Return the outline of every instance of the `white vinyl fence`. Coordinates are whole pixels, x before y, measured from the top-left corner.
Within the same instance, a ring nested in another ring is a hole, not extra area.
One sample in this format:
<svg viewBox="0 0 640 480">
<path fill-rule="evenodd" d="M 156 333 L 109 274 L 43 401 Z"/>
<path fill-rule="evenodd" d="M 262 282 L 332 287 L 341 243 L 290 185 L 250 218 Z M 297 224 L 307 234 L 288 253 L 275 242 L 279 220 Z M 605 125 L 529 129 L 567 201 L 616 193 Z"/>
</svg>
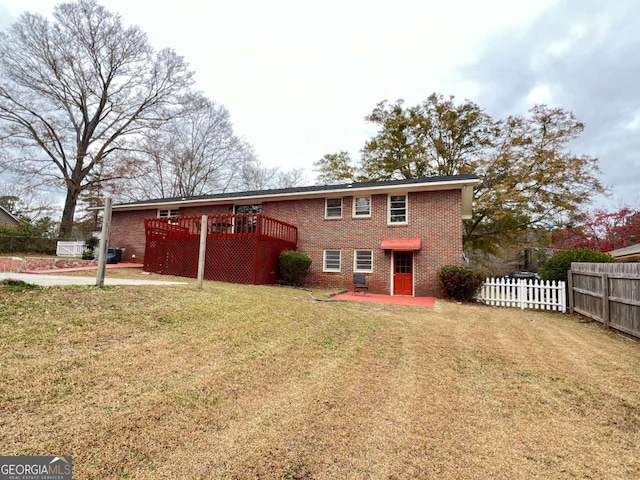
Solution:
<svg viewBox="0 0 640 480">
<path fill-rule="evenodd" d="M 487 278 L 476 296 L 477 300 L 493 306 L 516 307 L 523 309 L 530 308 L 566 312 L 566 297 L 565 282 L 500 278 Z"/>
<path fill-rule="evenodd" d="M 86 248 L 86 243 L 83 241 L 57 241 L 56 256 L 63 257 L 81 257 Z"/>
</svg>

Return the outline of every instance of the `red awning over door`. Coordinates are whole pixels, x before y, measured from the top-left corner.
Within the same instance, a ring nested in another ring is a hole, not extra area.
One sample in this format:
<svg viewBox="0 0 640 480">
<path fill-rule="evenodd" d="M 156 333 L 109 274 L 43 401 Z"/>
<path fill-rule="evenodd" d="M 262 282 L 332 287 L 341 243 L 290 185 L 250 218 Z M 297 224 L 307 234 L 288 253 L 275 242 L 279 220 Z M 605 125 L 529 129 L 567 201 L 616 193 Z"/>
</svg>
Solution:
<svg viewBox="0 0 640 480">
<path fill-rule="evenodd" d="M 421 238 L 389 238 L 383 240 L 379 248 L 386 250 L 401 251 L 410 251 L 421 250 Z"/>
</svg>

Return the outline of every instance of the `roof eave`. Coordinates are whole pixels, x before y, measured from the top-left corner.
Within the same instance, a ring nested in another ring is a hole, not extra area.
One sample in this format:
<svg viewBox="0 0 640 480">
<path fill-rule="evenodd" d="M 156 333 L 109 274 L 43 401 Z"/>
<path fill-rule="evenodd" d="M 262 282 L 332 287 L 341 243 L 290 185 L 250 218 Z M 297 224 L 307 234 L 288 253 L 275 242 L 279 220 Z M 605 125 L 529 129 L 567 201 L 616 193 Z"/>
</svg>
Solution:
<svg viewBox="0 0 640 480">
<path fill-rule="evenodd" d="M 364 193 L 403 192 L 455 190 L 459 189 L 463 191 L 463 216 L 470 212 L 474 186 L 478 185 L 480 179 L 462 179 L 453 181 L 430 182 L 406 184 L 357 187 L 345 186 L 340 188 L 314 191 L 310 192 L 291 192 L 276 194 L 238 195 L 213 198 L 174 200 L 169 201 L 161 200 L 155 202 L 137 203 L 122 205 L 115 205 L 111 208 L 116 211 L 147 209 L 154 209 L 163 207 L 180 206 L 188 207 L 206 204 L 225 204 L 260 200 L 261 201 L 274 201 L 322 198 L 329 196 L 352 195 L 356 193 Z M 465 191 L 470 192 L 465 195 Z"/>
</svg>

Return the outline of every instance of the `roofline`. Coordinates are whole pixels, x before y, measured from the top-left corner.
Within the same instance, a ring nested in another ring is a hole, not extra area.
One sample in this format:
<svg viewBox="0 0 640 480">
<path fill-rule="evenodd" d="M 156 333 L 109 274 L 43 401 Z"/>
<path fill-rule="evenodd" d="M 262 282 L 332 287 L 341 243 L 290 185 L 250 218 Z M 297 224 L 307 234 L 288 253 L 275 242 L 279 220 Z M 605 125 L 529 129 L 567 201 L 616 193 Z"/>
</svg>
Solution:
<svg viewBox="0 0 640 480">
<path fill-rule="evenodd" d="M 267 190 L 252 192 L 246 192 L 245 196 L 242 192 L 219 196 L 215 195 L 204 198 L 180 198 L 164 199 L 115 205 L 111 208 L 115 211 L 137 210 L 147 208 L 169 207 L 177 205 L 187 207 L 205 204 L 236 203 L 240 201 L 263 200 L 295 200 L 303 198 L 322 198 L 332 195 L 349 194 L 367 192 L 372 193 L 390 191 L 430 191 L 462 189 L 469 186 L 473 187 L 479 184 L 479 179 L 473 175 L 466 178 L 459 178 L 452 180 L 413 182 L 406 182 L 390 184 L 385 182 L 375 182 L 375 184 L 348 184 L 329 186 L 325 189 L 306 191 L 292 191 L 277 193 L 268 193 L 274 190 Z"/>
<path fill-rule="evenodd" d="M 4 212 L 11 218 L 18 223 L 20 223 L 20 219 L 19 219 L 4 207 L 1 205 L 0 204 L 0 209 Z"/>
<path fill-rule="evenodd" d="M 629 257 L 634 257 L 640 255 L 640 244 L 635 244 L 629 246 L 607 252 L 607 253 L 615 258 L 621 259 L 625 259 Z"/>
</svg>

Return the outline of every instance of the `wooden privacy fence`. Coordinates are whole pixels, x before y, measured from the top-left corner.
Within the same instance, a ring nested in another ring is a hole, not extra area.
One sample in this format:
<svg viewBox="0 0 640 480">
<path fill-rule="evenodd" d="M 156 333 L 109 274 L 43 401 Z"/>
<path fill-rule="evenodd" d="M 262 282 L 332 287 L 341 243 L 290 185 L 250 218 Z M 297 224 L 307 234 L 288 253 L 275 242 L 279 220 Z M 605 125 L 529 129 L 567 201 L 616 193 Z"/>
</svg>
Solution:
<svg viewBox="0 0 640 480">
<path fill-rule="evenodd" d="M 640 263 L 623 263 L 619 264 L 599 263 L 584 263 L 574 262 L 568 274 L 569 294 L 569 305 L 571 310 L 603 323 L 606 328 L 610 327 L 640 338 Z"/>
<path fill-rule="evenodd" d="M 565 282 L 546 281 L 522 279 L 498 278 L 487 278 L 476 295 L 476 299 L 488 305 L 496 306 L 539 309 L 566 312 L 566 289 Z"/>
</svg>

